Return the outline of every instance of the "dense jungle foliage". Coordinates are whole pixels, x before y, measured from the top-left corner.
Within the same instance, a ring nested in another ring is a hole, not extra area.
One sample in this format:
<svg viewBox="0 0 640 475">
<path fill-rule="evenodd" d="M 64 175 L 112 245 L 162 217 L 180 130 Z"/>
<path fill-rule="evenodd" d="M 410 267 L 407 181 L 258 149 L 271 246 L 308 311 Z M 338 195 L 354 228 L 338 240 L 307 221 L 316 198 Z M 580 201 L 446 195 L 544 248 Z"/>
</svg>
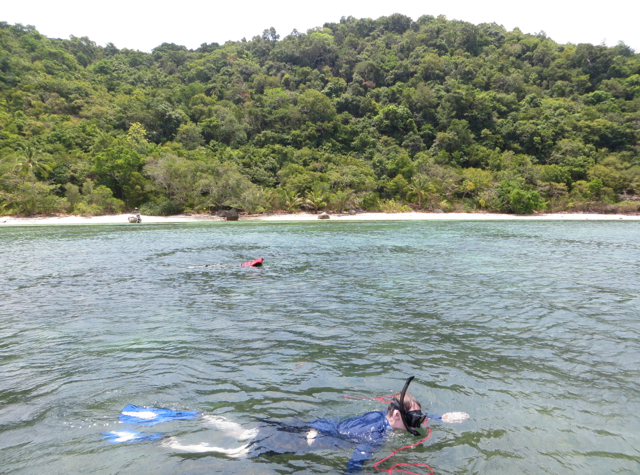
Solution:
<svg viewBox="0 0 640 475">
<path fill-rule="evenodd" d="M 249 41 L 205 44 L 193 51 L 175 44 L 161 44 L 152 53 L 98 46 L 88 38 L 48 39 L 31 26 L 0 24 L 0 212 L 22 214 L 65 212 L 86 215 L 115 212 L 140 207 L 143 214 L 213 211 L 230 206 L 251 212 L 304 209 L 405 211 L 412 209 L 530 213 L 537 210 L 638 211 L 640 185 L 640 56 L 627 46 L 559 45 L 542 33 L 533 35 L 491 24 L 476 25 L 427 15 L 416 20 L 396 14 L 375 20 L 352 18 L 281 38 L 272 27 Z"/>
</svg>

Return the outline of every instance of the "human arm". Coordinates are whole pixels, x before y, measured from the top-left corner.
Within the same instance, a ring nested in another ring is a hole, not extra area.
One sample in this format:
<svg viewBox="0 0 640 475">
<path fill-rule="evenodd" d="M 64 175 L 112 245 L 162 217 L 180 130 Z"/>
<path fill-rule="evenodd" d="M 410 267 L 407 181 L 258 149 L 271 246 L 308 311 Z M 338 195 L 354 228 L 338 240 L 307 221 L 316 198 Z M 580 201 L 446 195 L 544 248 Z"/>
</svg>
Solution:
<svg viewBox="0 0 640 475">
<path fill-rule="evenodd" d="M 466 413 L 462 412 L 451 412 L 441 415 L 432 414 L 424 412 L 423 414 L 430 420 L 446 422 L 447 423 L 459 423 L 471 417 Z"/>
<path fill-rule="evenodd" d="M 427 417 L 428 420 L 440 421 L 442 420 L 442 416 L 425 412 L 422 413 Z"/>
<path fill-rule="evenodd" d="M 372 457 L 374 451 L 378 449 L 382 444 L 382 440 L 375 441 L 370 441 L 359 443 L 347 464 L 346 474 L 353 474 L 358 473 L 362 470 L 363 464 Z"/>
</svg>

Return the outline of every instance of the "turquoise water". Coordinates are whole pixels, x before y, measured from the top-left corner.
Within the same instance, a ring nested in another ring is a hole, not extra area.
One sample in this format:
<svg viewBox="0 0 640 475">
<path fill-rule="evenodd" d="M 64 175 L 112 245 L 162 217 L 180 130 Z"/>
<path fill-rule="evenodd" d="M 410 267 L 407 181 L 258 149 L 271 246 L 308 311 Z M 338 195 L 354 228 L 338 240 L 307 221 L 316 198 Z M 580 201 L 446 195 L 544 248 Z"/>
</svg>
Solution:
<svg viewBox="0 0 640 475">
<path fill-rule="evenodd" d="M 640 473 L 640 226 L 629 222 L 314 222 L 310 223 L 200 223 L 183 225 L 18 227 L 0 228 L 0 473 L 265 473 L 339 473 L 344 469 L 351 450 L 231 460 L 222 455 L 176 452 L 160 441 L 116 445 L 103 440 L 103 431 L 119 430 L 118 415 L 126 404 L 166 407 L 223 416 L 252 429 L 260 417 L 287 418 L 345 417 L 384 407 L 377 402 L 344 399 L 346 395 L 378 396 L 400 389 L 407 375 L 417 376 L 410 389 L 430 412 L 465 411 L 472 419 L 460 424 L 431 423 L 433 434 L 423 446 L 397 455 L 394 460 L 429 464 L 437 474 Z M 239 445 L 199 420 L 167 423 L 150 429 L 186 444 Z M 206 264 L 234 264 L 264 256 L 264 268 L 191 267 Z M 392 437 L 376 459 L 415 440 L 406 433 Z M 363 473 L 377 473 L 369 462 Z"/>
</svg>

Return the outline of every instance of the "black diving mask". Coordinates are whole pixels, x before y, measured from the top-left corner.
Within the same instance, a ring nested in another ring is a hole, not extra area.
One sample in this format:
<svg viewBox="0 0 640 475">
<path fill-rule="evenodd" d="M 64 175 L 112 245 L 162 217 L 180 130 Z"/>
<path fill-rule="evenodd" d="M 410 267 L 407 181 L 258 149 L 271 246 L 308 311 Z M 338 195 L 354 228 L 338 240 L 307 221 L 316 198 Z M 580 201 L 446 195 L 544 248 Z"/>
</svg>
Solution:
<svg viewBox="0 0 640 475">
<path fill-rule="evenodd" d="M 409 427 L 416 428 L 420 427 L 427 417 L 421 410 L 415 410 L 413 411 L 406 411 L 403 418 L 403 422 Z M 401 412 L 399 404 L 394 399 L 393 406 Z"/>
<path fill-rule="evenodd" d="M 420 410 L 416 410 L 414 411 L 407 411 L 406 413 L 407 421 L 410 427 L 419 428 L 426 419 L 426 415 Z"/>
</svg>

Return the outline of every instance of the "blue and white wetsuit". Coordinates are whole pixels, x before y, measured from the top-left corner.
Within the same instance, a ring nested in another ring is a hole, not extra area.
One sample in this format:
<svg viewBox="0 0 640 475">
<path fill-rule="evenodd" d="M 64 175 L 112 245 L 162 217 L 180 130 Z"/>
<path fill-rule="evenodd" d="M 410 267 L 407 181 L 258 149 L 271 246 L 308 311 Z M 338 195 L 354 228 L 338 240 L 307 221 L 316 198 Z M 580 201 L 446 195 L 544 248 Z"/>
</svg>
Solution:
<svg viewBox="0 0 640 475">
<path fill-rule="evenodd" d="M 285 421 L 261 420 L 256 437 L 249 443 L 248 450 L 249 457 L 264 455 L 294 453 L 300 455 L 320 450 L 333 449 L 343 449 L 351 446 L 355 447 L 347 466 L 347 473 L 359 472 L 365 462 L 371 458 L 374 452 L 381 448 L 387 437 L 393 430 L 387 418 L 385 409 L 342 420 L 324 418 L 308 422 L 296 418 Z M 105 433 L 105 438 L 117 443 L 159 439 L 163 434 L 140 433 L 126 428 L 133 425 L 140 426 L 153 426 L 159 423 L 177 420 L 193 419 L 201 415 L 194 411 L 177 411 L 166 409 L 140 407 L 129 405 L 124 408 L 120 416 L 120 422 L 127 424 L 122 430 Z M 441 420 L 441 416 L 425 413 L 429 419 Z"/>
<path fill-rule="evenodd" d="M 308 425 L 312 428 L 323 434 L 344 438 L 358 443 L 347 465 L 347 472 L 359 471 L 367 460 L 371 458 L 373 452 L 381 448 L 389 433 L 393 431 L 386 416 L 386 410 L 380 411 L 369 412 L 362 415 L 350 418 L 340 422 L 333 419 L 321 419 L 313 421 Z"/>
<path fill-rule="evenodd" d="M 258 426 L 258 436 L 250 443 L 249 457 L 263 455 L 293 453 L 301 455 L 319 450 L 332 449 L 343 449 L 347 446 L 354 445 L 355 449 L 347 465 L 347 473 L 354 473 L 360 471 L 366 461 L 370 459 L 373 453 L 382 447 L 387 437 L 393 430 L 386 416 L 387 410 L 383 410 L 370 412 L 344 420 L 330 419 L 326 418 L 307 422 L 296 419 L 285 421 L 262 420 L 262 424 Z M 441 416 L 425 413 L 427 417 L 436 420 L 441 420 Z M 311 429 L 315 429 L 319 434 L 313 435 L 309 433 Z"/>
</svg>

